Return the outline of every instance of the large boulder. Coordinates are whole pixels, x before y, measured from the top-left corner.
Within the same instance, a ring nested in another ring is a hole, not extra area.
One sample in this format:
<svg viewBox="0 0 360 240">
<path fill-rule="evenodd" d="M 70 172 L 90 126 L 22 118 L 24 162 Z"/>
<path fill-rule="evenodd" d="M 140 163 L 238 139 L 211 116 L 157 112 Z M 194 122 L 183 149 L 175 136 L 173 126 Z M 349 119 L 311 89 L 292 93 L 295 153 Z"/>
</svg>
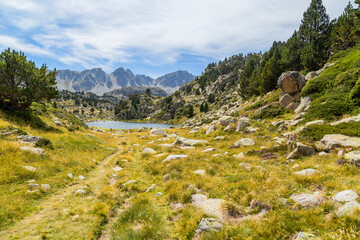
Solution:
<svg viewBox="0 0 360 240">
<path fill-rule="evenodd" d="M 160 128 L 155 128 L 151 130 L 150 133 L 150 134 L 161 135 L 166 135 L 167 133 L 164 129 Z"/>
<path fill-rule="evenodd" d="M 360 210 L 360 204 L 356 201 L 351 201 L 349 202 L 348 202 L 339 208 L 337 212 L 336 211 L 337 216 L 341 217 L 344 216 L 353 214 L 355 210 Z"/>
<path fill-rule="evenodd" d="M 215 131 L 216 130 L 216 126 L 214 125 L 209 125 L 211 126 L 207 127 L 206 132 L 206 134 L 209 134 Z"/>
<path fill-rule="evenodd" d="M 341 147 L 353 147 L 355 148 L 360 147 L 360 138 L 356 137 L 350 137 L 345 135 L 337 134 L 328 134 L 330 135 L 325 135 L 320 141 L 328 147 L 330 148 Z"/>
<path fill-rule="evenodd" d="M 188 156 L 186 155 L 170 155 L 166 157 L 162 162 L 162 163 L 167 162 L 173 160 L 175 160 L 185 158 Z"/>
<path fill-rule="evenodd" d="M 40 143 L 42 141 L 44 141 L 44 138 L 36 136 L 24 135 L 20 135 L 22 136 L 18 136 L 17 139 L 21 141 L 20 142 L 29 144 L 36 145 Z"/>
<path fill-rule="evenodd" d="M 305 145 L 299 142 L 296 143 L 297 146 L 295 150 L 288 155 L 287 159 L 294 159 L 299 158 L 303 156 L 310 156 L 315 155 L 316 152 L 315 149 L 310 146 Z"/>
<path fill-rule="evenodd" d="M 227 126 L 231 123 L 236 123 L 236 119 L 234 117 L 230 116 L 224 116 L 222 117 L 218 120 L 218 123 L 223 126 Z"/>
<path fill-rule="evenodd" d="M 309 233 L 303 232 L 299 232 L 296 237 L 295 240 L 319 240 L 321 239 L 316 236 L 316 235 Z"/>
<path fill-rule="evenodd" d="M 221 221 L 215 218 L 203 218 L 198 226 L 197 230 L 196 231 L 197 234 L 202 234 L 200 233 L 205 232 L 220 231 L 223 227 L 224 226 L 223 223 Z"/>
<path fill-rule="evenodd" d="M 354 201 L 359 197 L 358 194 L 351 190 L 347 190 L 340 192 L 336 193 L 333 197 L 333 200 L 340 202 L 349 202 Z"/>
<path fill-rule="evenodd" d="M 241 117 L 238 121 L 237 127 L 236 131 L 240 131 L 244 129 L 250 125 L 250 119 L 246 117 Z"/>
<path fill-rule="evenodd" d="M 300 92 L 303 87 L 304 87 L 306 83 L 305 79 L 303 75 L 296 71 L 288 71 L 290 72 L 285 72 L 279 77 L 278 82 L 277 81 L 279 87 L 283 90 L 284 93 L 291 94 L 298 92 Z"/>
<path fill-rule="evenodd" d="M 360 151 L 356 150 L 354 151 L 350 151 L 352 152 L 347 153 L 344 155 L 345 159 L 347 159 L 355 162 L 359 162 L 360 160 Z"/>
<path fill-rule="evenodd" d="M 282 107 L 286 107 L 292 103 L 295 99 L 294 97 L 288 94 L 284 94 L 280 99 L 280 104 Z"/>
</svg>

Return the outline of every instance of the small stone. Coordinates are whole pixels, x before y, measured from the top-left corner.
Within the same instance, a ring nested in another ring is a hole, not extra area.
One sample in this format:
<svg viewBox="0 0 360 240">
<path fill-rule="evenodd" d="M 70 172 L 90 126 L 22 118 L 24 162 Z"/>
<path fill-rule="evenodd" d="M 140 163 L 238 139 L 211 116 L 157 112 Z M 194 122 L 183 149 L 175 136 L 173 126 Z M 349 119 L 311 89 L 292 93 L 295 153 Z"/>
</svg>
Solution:
<svg viewBox="0 0 360 240">
<path fill-rule="evenodd" d="M 159 192 L 155 195 L 158 197 L 162 196 L 163 193 L 161 192 Z"/>
<path fill-rule="evenodd" d="M 41 184 L 41 188 L 44 190 L 48 190 L 52 188 L 51 187 L 49 184 Z"/>
<path fill-rule="evenodd" d="M 239 159 L 244 157 L 244 153 L 243 152 L 239 153 L 238 155 L 235 155 L 237 156 L 235 157 Z"/>
<path fill-rule="evenodd" d="M 344 150 L 340 150 L 338 153 L 339 158 L 340 157 L 344 155 Z"/>
<path fill-rule="evenodd" d="M 188 156 L 186 155 L 170 155 L 166 157 L 162 162 L 163 163 L 168 161 L 180 159 L 185 158 Z"/>
<path fill-rule="evenodd" d="M 223 224 L 220 220 L 213 218 L 203 218 L 200 223 L 196 231 L 197 234 L 199 234 L 203 232 L 219 231 L 223 228 Z"/>
<path fill-rule="evenodd" d="M 122 170 L 124 169 L 119 166 L 116 166 L 112 168 L 115 172 L 117 172 Z"/>
<path fill-rule="evenodd" d="M 24 166 L 22 167 L 28 170 L 33 172 L 37 170 L 36 169 L 35 167 L 28 166 Z"/>
<path fill-rule="evenodd" d="M 167 135 L 167 133 L 164 129 L 160 128 L 155 128 L 151 130 L 150 133 L 150 134 L 163 135 Z"/>
<path fill-rule="evenodd" d="M 150 148 L 144 148 L 143 153 L 144 154 L 156 154 L 156 151 L 154 149 Z"/>
<path fill-rule="evenodd" d="M 231 148 L 238 148 L 244 146 L 251 146 L 255 145 L 255 141 L 250 138 L 244 138 L 238 141 L 233 145 L 232 144 Z"/>
<path fill-rule="evenodd" d="M 226 138 L 223 136 L 218 136 L 213 139 L 215 140 L 224 140 Z"/>
<path fill-rule="evenodd" d="M 121 187 L 124 187 L 129 184 L 131 184 L 137 182 L 137 180 L 130 180 L 125 183 L 121 185 L 123 186 Z"/>
<path fill-rule="evenodd" d="M 336 213 L 337 216 L 341 217 L 347 215 L 351 215 L 356 210 L 360 210 L 360 204 L 356 201 L 351 201 L 349 202 L 348 202 L 339 208 L 337 212 Z"/>
<path fill-rule="evenodd" d="M 356 200 L 359 196 L 354 191 L 350 190 L 346 190 L 341 192 L 336 193 L 333 197 L 333 200 L 340 202 L 348 202 Z"/>
<path fill-rule="evenodd" d="M 32 179 L 26 182 L 30 183 L 35 183 L 37 181 L 34 179 Z"/>
<path fill-rule="evenodd" d="M 320 240 L 320 238 L 319 238 L 313 234 L 304 232 L 300 232 L 296 235 L 298 236 L 294 239 L 297 240 Z"/>
<path fill-rule="evenodd" d="M 291 169 L 294 169 L 300 167 L 300 165 L 298 164 L 296 164 L 292 166 Z"/>
<path fill-rule="evenodd" d="M 195 174 L 203 175 L 204 176 L 206 172 L 207 171 L 203 170 L 200 169 L 193 172 Z"/>
<path fill-rule="evenodd" d="M 318 154 L 320 156 L 326 156 L 327 154 L 327 153 L 323 151 Z"/>
<path fill-rule="evenodd" d="M 300 176 L 310 176 L 314 175 L 317 171 L 317 170 L 309 168 L 310 169 L 308 169 L 303 170 L 299 171 L 293 173 Z"/>
<path fill-rule="evenodd" d="M 223 157 L 223 155 L 221 154 L 213 154 L 212 157 L 219 158 Z"/>
<path fill-rule="evenodd" d="M 316 206 L 320 204 L 320 201 L 318 193 L 310 194 L 304 193 L 300 193 L 298 194 L 293 194 L 291 197 L 291 199 L 298 203 L 303 207 L 312 207 Z"/>
<path fill-rule="evenodd" d="M 41 154 L 39 155 L 45 154 L 45 151 L 43 149 L 39 148 L 25 147 L 23 147 L 19 148 L 23 151 L 27 151 L 31 152 L 35 154 Z"/>
<path fill-rule="evenodd" d="M 84 196 L 85 194 L 86 196 L 86 190 L 82 189 L 79 189 L 75 191 L 75 194 Z"/>
<path fill-rule="evenodd" d="M 31 184 L 28 184 L 28 186 L 30 189 L 39 188 L 40 186 L 40 184 L 33 183 L 29 183 Z"/>
<path fill-rule="evenodd" d="M 202 150 L 203 154 L 204 153 L 215 151 L 215 148 L 209 148 Z"/>
<path fill-rule="evenodd" d="M 80 180 L 85 180 L 85 177 L 81 175 L 79 177 Z"/>
<path fill-rule="evenodd" d="M 68 173 L 67 175 L 69 178 L 73 178 L 73 174 L 72 173 Z"/>
</svg>

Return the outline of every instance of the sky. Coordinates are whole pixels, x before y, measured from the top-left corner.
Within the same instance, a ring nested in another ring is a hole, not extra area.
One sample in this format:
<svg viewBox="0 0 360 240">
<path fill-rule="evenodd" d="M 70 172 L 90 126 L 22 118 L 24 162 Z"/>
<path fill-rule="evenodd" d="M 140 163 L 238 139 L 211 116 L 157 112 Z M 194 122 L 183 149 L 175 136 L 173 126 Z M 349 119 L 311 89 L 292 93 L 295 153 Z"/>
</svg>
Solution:
<svg viewBox="0 0 360 240">
<path fill-rule="evenodd" d="M 304 12 L 310 4 L 310 0 L 150 0 L 35 0 L 0 0 L 0 51 L 9 48 L 24 52 L 28 58 L 40 66 L 45 63 L 51 69 L 67 69 L 79 71 L 86 69 L 100 67 L 109 73 L 120 67 L 132 70 L 135 74 L 144 74 L 155 77 L 179 70 L 186 70 L 198 76 L 208 64 L 239 53 L 264 52 L 269 49 L 274 41 L 286 41 L 299 26 Z M 339 17 L 349 0 L 322 0 L 331 19 Z"/>
</svg>

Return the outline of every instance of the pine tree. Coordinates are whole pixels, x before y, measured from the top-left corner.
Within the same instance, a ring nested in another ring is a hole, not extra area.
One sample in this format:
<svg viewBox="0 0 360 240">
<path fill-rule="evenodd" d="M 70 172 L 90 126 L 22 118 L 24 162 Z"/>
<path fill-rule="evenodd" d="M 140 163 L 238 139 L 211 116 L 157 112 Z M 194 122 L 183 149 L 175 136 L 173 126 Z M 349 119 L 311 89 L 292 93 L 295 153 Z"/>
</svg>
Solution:
<svg viewBox="0 0 360 240">
<path fill-rule="evenodd" d="M 323 5 L 321 0 L 312 0 L 310 6 L 304 14 L 299 30 L 299 36 L 302 42 L 304 43 L 304 47 L 301 53 L 301 59 L 303 67 L 309 70 L 317 70 L 325 63 L 329 56 L 329 49 L 330 45 L 329 38 L 330 23 L 328 14 L 326 13 L 326 9 Z"/>
<path fill-rule="evenodd" d="M 301 56 L 300 58 L 302 47 L 303 49 L 303 44 L 301 40 L 297 31 L 295 31 L 292 36 L 292 37 L 288 39 L 288 40 L 283 47 L 281 55 L 281 64 L 284 71 L 290 71 L 294 70 L 299 71 L 302 69 L 301 60 Z"/>
<path fill-rule="evenodd" d="M 204 105 L 204 111 L 206 114 L 209 110 L 209 107 L 207 101 Z"/>
<path fill-rule="evenodd" d="M 332 50 L 334 53 L 339 51 L 344 50 L 353 46 L 356 44 L 355 35 L 354 37 L 353 32 L 355 25 L 355 21 L 354 10 L 350 2 L 349 3 L 343 13 L 338 19 L 334 25 L 332 30 L 331 37 L 332 42 L 331 46 Z"/>
<path fill-rule="evenodd" d="M 200 106 L 200 112 L 204 112 L 204 104 L 203 102 Z"/>
<path fill-rule="evenodd" d="M 355 0 L 355 3 L 359 5 L 357 9 L 355 11 L 355 17 L 354 22 L 353 35 L 355 36 L 357 41 L 359 42 L 360 40 L 360 0 Z"/>
</svg>

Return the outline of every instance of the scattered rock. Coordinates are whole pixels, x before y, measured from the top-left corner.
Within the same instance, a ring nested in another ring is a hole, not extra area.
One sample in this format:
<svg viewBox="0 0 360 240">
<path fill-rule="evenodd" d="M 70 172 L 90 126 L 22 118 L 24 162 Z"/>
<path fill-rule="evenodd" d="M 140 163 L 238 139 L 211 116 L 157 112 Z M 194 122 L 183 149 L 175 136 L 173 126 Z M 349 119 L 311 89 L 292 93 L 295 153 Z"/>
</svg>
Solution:
<svg viewBox="0 0 360 240">
<path fill-rule="evenodd" d="M 144 154 L 156 154 L 156 151 L 154 149 L 150 148 L 144 148 L 143 153 Z"/>
<path fill-rule="evenodd" d="M 24 135 L 20 135 L 22 136 L 18 136 L 17 139 L 21 141 L 20 142 L 34 145 L 38 144 L 40 142 L 44 141 L 44 138 L 36 136 Z"/>
<path fill-rule="evenodd" d="M 186 155 L 170 155 L 166 157 L 162 162 L 163 163 L 168 161 L 180 159 L 185 158 L 188 156 Z"/>
<path fill-rule="evenodd" d="M 355 148 L 360 147 L 360 138 L 356 137 L 351 137 L 339 134 L 328 134 L 330 135 L 325 135 L 320 141 L 326 145 L 328 147 L 332 149 L 332 148 L 339 147 L 353 147 Z"/>
<path fill-rule="evenodd" d="M 321 125 L 325 123 L 325 121 L 323 120 L 314 120 L 316 121 L 307 122 L 305 125 L 305 127 L 313 125 Z"/>
<path fill-rule="evenodd" d="M 236 123 L 237 120 L 234 117 L 230 116 L 224 116 L 222 117 L 218 120 L 218 123 L 223 126 L 227 126 L 231 123 Z"/>
<path fill-rule="evenodd" d="M 39 155 L 45 154 L 45 151 L 44 150 L 40 148 L 36 148 L 28 147 L 22 146 L 24 147 L 19 148 L 23 151 L 27 151 L 31 152 L 35 154 L 41 154 Z"/>
<path fill-rule="evenodd" d="M 236 131 L 241 131 L 250 125 L 250 119 L 246 117 L 241 117 L 238 121 L 238 122 L 237 126 Z"/>
<path fill-rule="evenodd" d="M 210 125 L 206 130 L 206 134 L 209 134 L 215 131 L 216 130 L 216 126 L 214 125 Z"/>
<path fill-rule="evenodd" d="M 200 169 L 193 172 L 195 174 L 203 175 L 204 176 L 206 172 L 207 171 L 203 170 Z"/>
<path fill-rule="evenodd" d="M 294 97 L 288 94 L 284 94 L 280 99 L 280 104 L 282 107 L 286 107 L 294 101 L 295 99 Z"/>
<path fill-rule="evenodd" d="M 255 145 L 255 141 L 250 138 L 244 138 L 238 141 L 233 145 L 232 144 L 231 148 L 238 148 L 244 146 L 251 146 Z"/>
<path fill-rule="evenodd" d="M 346 191 L 339 192 L 334 195 L 332 199 L 339 202 L 350 202 L 355 200 L 359 197 L 354 191 L 350 190 L 344 190 Z"/>
<path fill-rule="evenodd" d="M 78 195 L 82 195 L 83 196 L 87 194 L 85 193 L 87 193 L 85 189 L 79 189 L 75 191 L 75 194 Z"/>
<path fill-rule="evenodd" d="M 360 151 L 358 150 L 354 151 L 352 151 L 348 153 L 347 153 L 344 155 L 345 159 L 354 161 L 355 162 L 359 162 L 360 160 Z"/>
<path fill-rule="evenodd" d="M 257 128 L 252 127 L 249 127 L 245 128 L 244 132 L 247 133 L 254 133 L 259 129 Z"/>
<path fill-rule="evenodd" d="M 326 151 L 330 150 L 329 147 L 322 143 L 323 142 L 317 141 L 315 144 L 315 148 L 319 151 Z"/>
<path fill-rule="evenodd" d="M 340 217 L 353 214 L 355 210 L 360 210 L 360 204 L 356 201 L 352 201 L 348 202 L 339 208 L 337 212 L 336 211 L 336 215 Z"/>
<path fill-rule="evenodd" d="M 300 193 L 298 194 L 293 194 L 290 198 L 296 202 L 297 203 L 298 203 L 303 207 L 312 207 L 316 206 L 320 204 L 320 200 L 319 195 L 318 193 L 310 194 L 304 193 Z"/>
<path fill-rule="evenodd" d="M 250 165 L 252 164 L 247 163 L 239 163 L 239 166 L 242 167 L 243 167 L 249 170 L 249 168 L 250 170 L 252 166 Z"/>
<path fill-rule="evenodd" d="M 129 184 L 131 184 L 137 182 L 137 180 L 130 180 L 125 183 L 120 186 L 124 187 Z"/>
<path fill-rule="evenodd" d="M 337 125 L 342 123 L 346 123 L 359 122 L 360 120 L 360 114 L 357 116 L 355 116 L 343 119 L 336 122 L 331 123 L 330 125 Z"/>
<path fill-rule="evenodd" d="M 24 166 L 22 167 L 28 170 L 33 172 L 36 171 L 36 168 L 31 166 Z"/>
<path fill-rule="evenodd" d="M 317 171 L 317 170 L 309 168 L 310 169 L 306 169 L 299 171 L 293 173 L 300 176 L 310 176 L 314 175 Z"/>
<path fill-rule="evenodd" d="M 119 166 L 116 166 L 112 168 L 115 172 L 117 172 L 123 170 L 123 168 Z"/>
<path fill-rule="evenodd" d="M 79 177 L 80 180 L 85 180 L 85 177 L 81 175 Z"/>
<path fill-rule="evenodd" d="M 40 184 L 33 183 L 29 183 L 31 184 L 28 184 L 28 188 L 33 189 L 41 187 L 40 186 Z"/>
<path fill-rule="evenodd" d="M 213 198 L 207 199 L 208 198 L 204 195 L 200 194 L 195 194 L 193 195 L 192 196 L 192 204 L 196 207 L 201 208 L 205 213 L 209 215 L 218 217 L 219 219 L 223 219 L 223 210 L 222 205 L 224 202 L 224 200 L 220 199 L 211 199 Z"/>
<path fill-rule="evenodd" d="M 68 173 L 67 175 L 69 178 L 73 178 L 73 174 L 72 173 Z"/>
<path fill-rule="evenodd" d="M 159 192 L 155 195 L 158 197 L 162 196 L 164 194 L 161 192 Z"/>
<path fill-rule="evenodd" d="M 337 155 L 340 157 L 344 155 L 345 151 L 344 153 L 344 150 L 340 150 Z"/>
<path fill-rule="evenodd" d="M 327 153 L 323 151 L 318 154 L 320 156 L 326 156 L 327 154 Z"/>
<path fill-rule="evenodd" d="M 244 153 L 243 152 L 239 153 L 238 155 L 235 155 L 237 156 L 235 157 L 239 159 L 244 157 Z"/>
<path fill-rule="evenodd" d="M 157 146 L 162 147 L 171 148 L 174 146 L 171 144 L 165 143 L 167 144 L 160 144 Z"/>
<path fill-rule="evenodd" d="M 150 133 L 150 134 L 161 135 L 166 135 L 167 133 L 164 129 L 160 128 L 155 128 L 151 130 Z"/>
<path fill-rule="evenodd" d="M 218 136 L 213 139 L 215 140 L 224 140 L 225 138 L 225 136 Z"/>
<path fill-rule="evenodd" d="M 226 128 L 222 131 L 226 132 L 230 132 L 235 131 L 235 127 L 231 125 L 226 126 L 228 127 L 224 127 Z"/>
<path fill-rule="evenodd" d="M 319 238 L 313 234 L 304 232 L 299 232 L 296 237 L 295 240 L 320 240 L 320 238 Z"/>
<path fill-rule="evenodd" d="M 215 148 L 208 148 L 201 151 L 201 152 L 205 153 L 215 151 Z"/>
<path fill-rule="evenodd" d="M 41 189 L 46 190 L 50 190 L 51 188 L 52 187 L 48 184 L 41 184 Z"/>
<path fill-rule="evenodd" d="M 196 231 L 197 234 L 201 234 L 203 232 L 220 231 L 223 227 L 223 225 L 221 221 L 217 219 L 213 218 L 202 218 L 202 219 Z"/>
<path fill-rule="evenodd" d="M 208 141 L 204 140 L 199 140 L 187 139 L 183 141 L 183 146 L 194 146 L 200 144 L 205 144 L 209 143 Z"/>
<path fill-rule="evenodd" d="M 148 192 L 154 189 L 155 189 L 156 184 L 153 184 L 144 192 Z"/>
<path fill-rule="evenodd" d="M 287 159 L 296 159 L 301 157 L 302 156 L 311 156 L 315 154 L 316 153 L 314 148 L 311 147 L 303 144 L 299 142 L 296 142 L 297 146 L 295 150 L 291 153 L 288 155 Z"/>
</svg>

